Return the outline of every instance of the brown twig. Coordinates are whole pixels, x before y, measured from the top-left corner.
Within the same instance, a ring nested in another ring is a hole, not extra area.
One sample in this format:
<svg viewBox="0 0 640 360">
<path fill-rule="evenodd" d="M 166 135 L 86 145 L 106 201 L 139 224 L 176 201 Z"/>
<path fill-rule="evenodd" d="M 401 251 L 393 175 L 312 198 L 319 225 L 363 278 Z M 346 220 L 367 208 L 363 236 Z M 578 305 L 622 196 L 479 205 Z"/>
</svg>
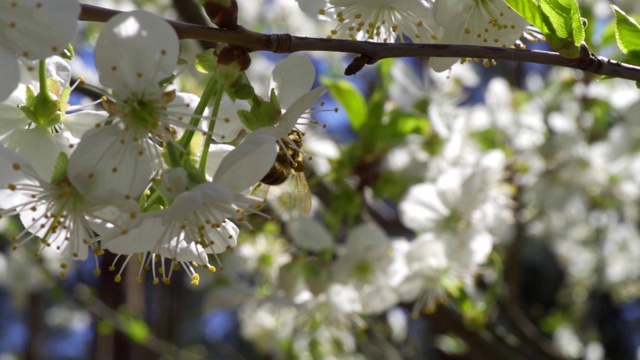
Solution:
<svg viewBox="0 0 640 360">
<path fill-rule="evenodd" d="M 126 334 L 128 330 L 127 323 L 123 322 L 121 314 L 120 314 L 104 302 L 102 297 L 97 297 L 89 287 L 80 284 L 75 287 L 75 298 L 81 302 L 89 312 L 93 314 L 96 318 L 107 322 L 122 334 Z M 160 355 L 165 354 L 171 354 L 180 359 L 198 359 L 202 357 L 196 353 L 184 350 L 169 342 L 159 338 L 150 332 L 143 341 L 137 344 L 147 349 L 151 353 Z M 122 356 L 114 358 L 125 358 L 129 355 L 113 348 L 108 350 L 117 350 Z M 128 341 L 124 343 L 131 345 Z M 104 352 L 100 355 L 104 356 Z"/>
<path fill-rule="evenodd" d="M 265 34 L 251 31 L 242 27 L 235 30 L 226 30 L 174 21 L 168 21 L 174 28 L 180 39 L 191 39 L 224 43 L 242 46 L 252 51 L 269 51 L 277 53 L 290 53 L 304 51 L 338 52 L 360 54 L 348 68 L 347 75 L 354 74 L 365 65 L 371 65 L 382 59 L 406 57 L 446 57 L 503 60 L 543 64 L 571 68 L 606 76 L 640 81 L 640 67 L 622 63 L 592 54 L 584 45 L 578 59 L 567 59 L 555 52 L 481 46 L 442 44 L 402 44 L 378 43 L 362 41 L 303 37 L 286 34 Z M 114 10 L 83 4 L 79 20 L 103 22 L 120 12 Z"/>
<path fill-rule="evenodd" d="M 513 197 L 516 207 L 514 211 L 516 220 L 513 240 L 507 250 L 505 261 L 505 281 L 507 285 L 505 299 L 499 301 L 500 308 L 505 315 L 510 324 L 514 334 L 522 344 L 533 350 L 541 359 L 552 360 L 560 360 L 564 358 L 553 346 L 549 340 L 542 335 L 538 329 L 527 317 L 524 313 L 521 307 L 521 302 L 520 293 L 522 285 L 521 270 L 521 258 L 525 239 L 526 241 L 526 228 L 520 217 L 524 206 L 522 199 L 522 189 L 518 185 Z"/>
<path fill-rule="evenodd" d="M 439 306 L 435 312 L 425 316 L 433 325 L 436 329 L 440 329 L 443 332 L 452 332 L 465 341 L 470 351 L 470 358 L 480 360 L 522 360 L 526 358 L 517 352 L 518 349 L 503 346 L 503 343 L 487 330 L 481 329 L 474 330 L 467 327 L 462 320 L 459 313 L 445 306 Z"/>
</svg>

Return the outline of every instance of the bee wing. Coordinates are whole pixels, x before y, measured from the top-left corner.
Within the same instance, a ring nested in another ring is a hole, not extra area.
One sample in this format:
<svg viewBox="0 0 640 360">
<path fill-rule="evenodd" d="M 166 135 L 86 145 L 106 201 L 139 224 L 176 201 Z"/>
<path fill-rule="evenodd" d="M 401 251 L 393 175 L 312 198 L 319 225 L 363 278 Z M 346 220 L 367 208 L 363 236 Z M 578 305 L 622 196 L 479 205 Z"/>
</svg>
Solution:
<svg viewBox="0 0 640 360">
<path fill-rule="evenodd" d="M 257 197 L 262 199 L 262 202 L 256 204 L 252 206 L 255 210 L 260 210 L 263 208 L 267 201 L 267 197 L 270 186 L 262 183 L 258 183 L 251 191 L 249 195 Z"/>
<path fill-rule="evenodd" d="M 296 172 L 292 177 L 292 184 L 293 188 L 292 197 L 294 208 L 298 210 L 301 214 L 306 216 L 310 214 L 312 206 L 312 196 L 305 176 L 303 172 Z"/>
</svg>

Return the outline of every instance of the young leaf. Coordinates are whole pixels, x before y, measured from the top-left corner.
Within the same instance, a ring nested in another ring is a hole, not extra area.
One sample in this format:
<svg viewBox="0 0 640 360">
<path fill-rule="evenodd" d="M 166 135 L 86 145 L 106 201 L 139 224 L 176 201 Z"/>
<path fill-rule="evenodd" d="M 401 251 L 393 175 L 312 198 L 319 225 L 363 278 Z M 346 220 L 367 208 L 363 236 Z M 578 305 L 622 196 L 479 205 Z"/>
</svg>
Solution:
<svg viewBox="0 0 640 360">
<path fill-rule="evenodd" d="M 504 0 L 508 5 L 521 16 L 528 21 L 534 26 L 544 33 L 548 33 L 548 30 L 541 16 L 538 1 L 534 0 Z"/>
<path fill-rule="evenodd" d="M 578 2 L 574 0 L 504 0 L 515 11 L 544 33 L 548 43 L 563 56 L 569 58 L 575 58 L 579 56 L 580 52 L 580 46 L 585 38 L 585 30 L 580 15 Z"/>
<path fill-rule="evenodd" d="M 344 108 L 353 129 L 356 131 L 360 130 L 365 123 L 368 115 L 367 104 L 363 96 L 355 86 L 346 81 L 324 81 L 324 84 L 329 86 L 329 92 L 333 98 L 337 100 Z"/>
<path fill-rule="evenodd" d="M 542 18 L 550 32 L 545 34 L 550 45 L 563 56 L 567 58 L 577 58 L 580 54 L 580 44 L 584 41 L 585 33 L 579 11 L 579 6 L 576 0 L 542 0 L 539 5 Z"/>
<path fill-rule="evenodd" d="M 640 25 L 632 18 L 626 14 L 620 9 L 614 5 L 611 5 L 616 17 L 615 26 L 615 32 L 618 45 L 621 50 L 627 57 L 626 61 L 636 65 L 640 64 Z"/>
</svg>

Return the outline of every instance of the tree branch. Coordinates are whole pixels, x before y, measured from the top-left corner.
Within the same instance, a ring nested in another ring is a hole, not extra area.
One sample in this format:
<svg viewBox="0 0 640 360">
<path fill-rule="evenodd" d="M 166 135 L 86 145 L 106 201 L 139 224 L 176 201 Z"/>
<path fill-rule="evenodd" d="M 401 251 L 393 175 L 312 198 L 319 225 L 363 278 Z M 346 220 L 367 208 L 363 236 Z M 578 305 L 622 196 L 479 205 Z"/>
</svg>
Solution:
<svg viewBox="0 0 640 360">
<path fill-rule="evenodd" d="M 209 23 L 207 18 L 202 11 L 202 5 L 195 0 L 172 0 L 173 7 L 181 18 L 188 23 L 195 24 L 203 26 L 207 26 Z M 205 49 L 211 48 L 215 48 L 217 44 L 213 42 L 201 40 L 200 45 Z"/>
<path fill-rule="evenodd" d="M 606 76 L 640 81 L 640 67 L 622 63 L 590 53 L 585 44 L 582 48 L 580 56 L 576 59 L 567 59 L 555 52 L 481 46 L 442 44 L 400 44 L 378 43 L 362 41 L 304 37 L 282 34 L 265 34 L 251 31 L 242 27 L 235 30 L 226 30 L 168 20 L 180 38 L 224 43 L 241 46 L 253 51 L 268 51 L 276 53 L 290 53 L 302 51 L 317 51 L 350 53 L 359 54 L 345 71 L 345 75 L 353 75 L 366 65 L 370 65 L 382 59 L 406 57 L 446 57 L 503 60 L 536 63 L 571 68 Z M 79 20 L 105 22 L 120 11 L 83 4 Z"/>
<path fill-rule="evenodd" d="M 516 190 L 513 196 L 513 200 L 516 205 L 514 209 L 515 223 L 515 231 L 512 242 L 507 250 L 505 261 L 505 281 L 507 285 L 505 297 L 498 302 L 499 308 L 510 324 L 514 334 L 522 344 L 534 350 L 537 356 L 542 359 L 551 360 L 560 360 L 565 358 L 554 347 L 550 340 L 544 336 L 525 314 L 520 306 L 522 306 L 520 292 L 522 288 L 522 254 L 526 239 L 526 227 L 522 220 L 522 212 L 524 208 L 524 202 L 522 199 L 522 187 L 516 184 Z M 513 179 L 510 179 L 509 183 L 514 184 Z"/>
</svg>

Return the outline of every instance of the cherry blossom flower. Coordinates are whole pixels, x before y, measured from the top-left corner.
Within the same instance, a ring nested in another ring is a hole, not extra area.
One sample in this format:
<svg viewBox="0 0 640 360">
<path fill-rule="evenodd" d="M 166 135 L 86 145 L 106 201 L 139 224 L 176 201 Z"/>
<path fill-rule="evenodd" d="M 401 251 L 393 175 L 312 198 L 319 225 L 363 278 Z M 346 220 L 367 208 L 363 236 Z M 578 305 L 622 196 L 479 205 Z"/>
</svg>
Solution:
<svg viewBox="0 0 640 360">
<path fill-rule="evenodd" d="M 271 126 L 242 122 L 239 117 L 229 114 L 228 110 L 222 114 L 222 118 L 217 121 L 214 128 L 214 138 L 219 141 L 227 142 L 235 139 L 242 130 L 255 131 L 263 125 L 266 129 L 262 130 L 277 139 L 286 137 L 289 132 L 299 121 L 307 111 L 317 103 L 319 98 L 327 89 L 324 85 L 311 90 L 315 77 L 315 69 L 307 57 L 297 54 L 293 54 L 281 61 L 273 69 L 269 85 L 268 98 L 273 91 L 281 108 L 286 111 L 278 118 L 274 118 Z M 245 107 L 241 103 L 227 108 L 236 111 Z"/>
<path fill-rule="evenodd" d="M 136 197 L 146 188 L 153 172 L 154 161 L 159 162 L 161 158 L 161 150 L 149 137 L 153 137 L 158 141 L 174 141 L 175 132 L 173 126 L 186 126 L 181 120 L 192 115 L 191 107 L 197 102 L 197 97 L 176 92 L 167 88 L 169 82 L 177 65 L 179 53 L 179 41 L 173 28 L 162 18 L 144 11 L 135 11 L 116 15 L 106 23 L 96 43 L 96 63 L 101 84 L 113 89 L 112 99 L 103 102 L 114 124 L 104 126 L 87 133 L 70 159 L 69 176 L 80 191 L 90 197 L 99 196 L 108 198 L 113 196 Z"/>
<path fill-rule="evenodd" d="M 333 297 L 342 298 L 343 301 L 336 302 L 336 306 L 345 312 L 376 314 L 383 312 L 399 301 L 398 295 L 394 288 L 396 284 L 392 275 L 399 273 L 404 274 L 406 269 L 404 258 L 404 253 L 393 251 L 392 243 L 383 231 L 375 225 L 369 224 L 363 224 L 351 230 L 346 243 L 345 253 L 337 259 L 333 267 L 333 272 L 335 283 L 330 286 L 329 290 Z"/>
<path fill-rule="evenodd" d="M 63 259 L 60 265 L 61 269 L 61 277 L 64 278 L 71 260 L 85 260 L 90 252 L 99 254 L 103 251 L 95 244 L 96 236 L 89 217 L 96 212 L 97 208 L 73 187 L 62 171 L 53 181 L 48 182 L 39 177 L 35 170 L 28 161 L 12 150 L 0 145 L 0 197 L 2 201 L 0 205 L 0 217 L 6 217 L 18 214 L 26 230 L 13 237 L 14 248 L 39 237 L 42 247 L 50 247 L 61 253 Z"/>
<path fill-rule="evenodd" d="M 262 199 L 247 195 L 246 191 L 263 177 L 273 164 L 277 151 L 274 139 L 266 135 L 252 134 L 240 145 L 226 154 L 213 175 L 211 182 L 202 183 L 176 196 L 170 206 L 165 209 L 141 214 L 136 221 L 115 227 L 103 240 L 103 247 L 114 253 L 128 255 L 124 266 L 132 254 L 151 252 L 151 257 L 158 255 L 183 266 L 192 277 L 193 284 L 197 285 L 199 277 L 187 263 L 193 262 L 213 269 L 206 260 L 208 253 L 216 254 L 236 246 L 239 229 L 229 218 L 240 222 L 244 221 L 242 214 L 245 209 L 250 209 Z M 171 274 L 163 274 L 163 281 L 167 282 Z M 117 281 L 122 270 L 116 277 Z"/>
<path fill-rule="evenodd" d="M 486 261 L 493 248 L 495 240 L 494 232 L 501 230 L 499 225 L 507 220 L 508 208 L 508 196 L 500 181 L 506 158 L 501 151 L 494 150 L 481 156 L 475 164 L 453 166 L 438 177 L 434 183 L 428 182 L 414 185 L 410 188 L 399 206 L 400 220 L 408 227 L 418 233 L 418 237 L 412 244 L 412 249 L 406 254 L 410 274 L 399 287 L 401 296 L 404 301 L 417 300 L 415 311 L 424 309 L 432 310 L 436 304 L 445 294 L 444 281 L 458 280 L 469 283 L 480 265 Z"/>
<path fill-rule="evenodd" d="M 516 13 L 503 0 L 450 0 L 448 1 L 436 1 L 433 6 L 434 19 L 443 27 L 443 32 L 438 42 L 446 44 L 460 44 L 505 47 L 511 47 L 522 35 L 528 22 Z M 435 71 L 444 71 L 452 66 L 458 60 L 453 58 L 430 58 L 430 64 Z"/>
<path fill-rule="evenodd" d="M 40 87 L 37 71 L 24 69 L 22 80 L 15 91 L 4 102 L 0 103 L 0 115 L 3 119 L 0 123 L 0 143 L 16 151 L 27 159 L 42 178 L 47 179 L 51 176 L 56 159 L 60 151 L 69 154 L 84 133 L 96 124 L 104 121 L 107 117 L 106 112 L 86 110 L 68 104 L 68 100 L 71 89 L 69 85 L 70 81 L 70 70 L 69 63 L 61 58 L 55 56 L 46 59 L 46 75 L 48 82 L 46 87 L 48 94 L 44 95 L 39 92 Z M 56 105 L 54 109 L 45 109 L 49 104 Z"/>
<path fill-rule="evenodd" d="M 338 36 L 345 37 L 355 40 L 365 40 L 383 42 L 393 42 L 405 35 L 415 42 L 431 42 L 437 39 L 437 25 L 433 20 L 430 1 L 422 0 L 328 0 L 321 1 L 308 0 L 297 0 L 301 9 L 312 16 L 320 16 L 324 18 L 336 19 L 339 23 L 331 32 L 330 38 Z"/>
</svg>

